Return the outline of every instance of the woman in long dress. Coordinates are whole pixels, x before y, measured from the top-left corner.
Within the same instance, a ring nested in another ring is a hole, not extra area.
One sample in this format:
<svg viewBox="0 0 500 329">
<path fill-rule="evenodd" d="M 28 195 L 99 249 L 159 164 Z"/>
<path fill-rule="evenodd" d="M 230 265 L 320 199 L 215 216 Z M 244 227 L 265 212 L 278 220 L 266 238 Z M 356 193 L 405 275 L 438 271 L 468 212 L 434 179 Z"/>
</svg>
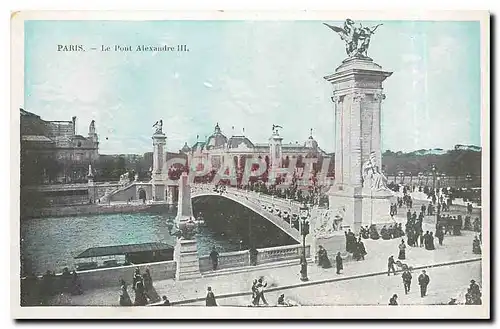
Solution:
<svg viewBox="0 0 500 329">
<path fill-rule="evenodd" d="M 331 268 L 332 266 L 327 254 L 327 251 L 322 247 L 324 246 L 319 246 L 318 255 L 318 265 L 319 265 L 323 268 Z"/>
<path fill-rule="evenodd" d="M 398 259 L 403 260 L 405 260 L 405 252 L 406 246 L 404 241 L 402 238 L 401 243 L 399 246 L 399 252 Z"/>
<path fill-rule="evenodd" d="M 120 306 L 132 306 L 132 302 L 129 295 L 127 289 L 127 285 L 126 283 L 122 278 L 121 283 L 121 287 L 120 302 Z"/>
</svg>

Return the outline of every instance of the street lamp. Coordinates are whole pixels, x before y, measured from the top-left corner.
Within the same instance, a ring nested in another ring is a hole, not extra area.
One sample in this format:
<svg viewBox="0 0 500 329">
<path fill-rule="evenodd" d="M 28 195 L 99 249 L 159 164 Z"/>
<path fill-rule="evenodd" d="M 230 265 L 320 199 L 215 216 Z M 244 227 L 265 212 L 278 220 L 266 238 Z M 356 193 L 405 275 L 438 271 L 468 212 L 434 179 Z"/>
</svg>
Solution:
<svg viewBox="0 0 500 329">
<path fill-rule="evenodd" d="M 404 185 L 404 172 L 402 171 L 401 170 L 398 174 L 400 178 L 400 184 Z"/>
<path fill-rule="evenodd" d="M 421 172 L 419 172 L 417 176 L 418 176 L 418 181 L 419 187 L 421 187 L 424 174 Z"/>
<path fill-rule="evenodd" d="M 309 232 L 309 224 L 308 220 L 310 216 L 310 211 L 309 207 L 305 204 L 299 209 L 299 214 L 301 221 L 301 232 L 303 239 L 303 248 L 301 260 L 301 276 L 300 280 L 303 281 L 308 281 L 307 272 L 306 248 L 305 241 L 307 236 Z"/>
<path fill-rule="evenodd" d="M 432 165 L 431 171 L 432 169 L 433 183 L 433 190 L 435 190 L 436 180 L 436 166 L 434 165 Z"/>
</svg>

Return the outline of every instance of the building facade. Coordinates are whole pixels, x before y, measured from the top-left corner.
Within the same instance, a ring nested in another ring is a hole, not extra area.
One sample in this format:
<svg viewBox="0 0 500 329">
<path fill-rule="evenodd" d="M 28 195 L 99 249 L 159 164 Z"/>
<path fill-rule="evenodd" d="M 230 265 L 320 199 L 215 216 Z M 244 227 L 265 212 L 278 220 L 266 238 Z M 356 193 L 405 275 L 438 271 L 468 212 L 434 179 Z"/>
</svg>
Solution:
<svg viewBox="0 0 500 329">
<path fill-rule="evenodd" d="M 188 156 L 188 163 L 207 163 L 215 169 L 220 168 L 222 164 L 226 164 L 230 161 L 233 161 L 236 168 L 240 170 L 245 167 L 245 158 L 259 158 L 265 161 L 269 169 L 278 168 L 287 168 L 291 161 L 297 161 L 297 168 L 304 168 L 303 163 L 303 158 L 318 158 L 317 162 L 314 166 L 315 169 L 321 168 L 322 163 L 326 159 L 330 160 L 331 156 L 321 149 L 312 135 L 312 129 L 309 137 L 302 144 L 296 143 L 284 143 L 282 138 L 279 134 L 278 129 L 273 127 L 273 131 L 267 142 L 263 143 L 254 143 L 247 137 L 243 135 L 234 135 L 228 138 L 222 132 L 218 124 L 215 125 L 213 133 L 204 141 L 198 141 L 190 147 L 186 143 L 180 151 Z M 333 175 L 333 160 L 329 170 Z"/>
<path fill-rule="evenodd" d="M 94 120 L 90 122 L 87 137 L 76 134 L 76 115 L 69 121 L 46 121 L 36 114 L 20 109 L 21 168 L 21 185 L 82 182 L 86 182 L 89 164 L 93 165 L 99 156 L 98 149 L 99 142 Z"/>
</svg>

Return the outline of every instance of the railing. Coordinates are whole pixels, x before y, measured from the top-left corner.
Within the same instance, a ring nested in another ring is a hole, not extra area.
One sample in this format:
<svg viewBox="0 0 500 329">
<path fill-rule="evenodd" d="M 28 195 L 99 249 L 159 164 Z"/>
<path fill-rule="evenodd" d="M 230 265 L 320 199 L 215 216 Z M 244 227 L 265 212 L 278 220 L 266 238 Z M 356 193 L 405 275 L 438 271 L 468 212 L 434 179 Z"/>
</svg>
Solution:
<svg viewBox="0 0 500 329">
<path fill-rule="evenodd" d="M 31 186 L 27 186 L 23 188 L 26 190 L 30 191 L 47 192 L 55 191 L 76 190 L 81 190 L 89 188 L 87 183 L 76 183 L 74 184 L 57 184 L 49 185 Z"/>
<path fill-rule="evenodd" d="M 248 266 L 250 265 L 249 250 L 246 251 L 242 251 L 223 253 L 219 254 L 218 261 L 218 269 L 223 269 Z M 203 272 L 209 271 L 213 269 L 211 260 L 209 256 L 202 256 L 199 260 L 200 267 L 200 271 Z"/>
<path fill-rule="evenodd" d="M 301 257 L 303 250 L 303 246 L 299 244 L 295 245 L 269 248 L 259 250 L 259 254 L 257 256 L 257 264 L 260 264 L 273 262 L 294 259 L 298 259 Z M 306 244 L 306 258 L 310 257 L 310 246 Z"/>
<path fill-rule="evenodd" d="M 297 241 L 301 241 L 300 232 L 292 226 L 292 220 L 286 221 L 281 217 L 281 213 L 284 211 L 290 212 L 290 216 L 294 213 L 298 213 L 298 206 L 282 200 L 277 199 L 283 209 L 279 209 L 279 213 L 275 213 L 274 210 L 278 206 L 273 198 L 268 199 L 260 197 L 259 193 L 253 192 L 245 192 L 232 188 L 226 188 L 226 190 L 221 194 L 242 204 L 248 207 L 260 215 L 266 218 L 279 228 Z M 199 184 L 192 187 L 192 196 L 196 196 L 197 192 L 213 194 L 218 194 L 214 189 L 215 186 L 205 185 Z M 271 206 L 273 211 L 267 210 Z"/>
<path fill-rule="evenodd" d="M 256 265 L 289 260 L 298 259 L 301 257 L 303 248 L 299 243 L 295 245 L 283 246 L 257 249 L 257 254 Z M 222 269 L 235 268 L 249 266 L 251 265 L 250 258 L 250 254 L 248 250 L 242 251 L 223 253 L 219 254 L 217 270 Z M 200 270 L 202 273 L 212 271 L 213 269 L 211 260 L 209 256 L 202 256 L 199 258 Z M 310 258 L 310 246 L 306 244 L 306 257 Z"/>
<path fill-rule="evenodd" d="M 106 193 L 101 197 L 99 198 L 100 200 L 105 202 L 107 201 L 114 195 L 129 188 L 129 187 L 133 185 L 138 182 L 133 181 L 129 181 L 124 184 L 119 184 L 115 190 L 110 191 Z"/>
</svg>

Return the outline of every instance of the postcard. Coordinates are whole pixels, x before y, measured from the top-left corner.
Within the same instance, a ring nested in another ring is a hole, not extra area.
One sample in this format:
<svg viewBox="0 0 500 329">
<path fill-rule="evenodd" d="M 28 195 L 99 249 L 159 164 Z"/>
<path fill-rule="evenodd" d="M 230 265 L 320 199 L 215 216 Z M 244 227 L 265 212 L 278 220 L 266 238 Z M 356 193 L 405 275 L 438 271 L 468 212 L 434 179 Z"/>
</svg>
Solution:
<svg viewBox="0 0 500 329">
<path fill-rule="evenodd" d="M 11 193 L 14 197 L 11 212 L 11 316 L 18 319 L 151 318 L 337 319 L 402 318 L 488 319 L 490 315 L 489 12 L 471 12 L 227 12 L 78 12 L 24 11 L 12 13 Z"/>
</svg>

